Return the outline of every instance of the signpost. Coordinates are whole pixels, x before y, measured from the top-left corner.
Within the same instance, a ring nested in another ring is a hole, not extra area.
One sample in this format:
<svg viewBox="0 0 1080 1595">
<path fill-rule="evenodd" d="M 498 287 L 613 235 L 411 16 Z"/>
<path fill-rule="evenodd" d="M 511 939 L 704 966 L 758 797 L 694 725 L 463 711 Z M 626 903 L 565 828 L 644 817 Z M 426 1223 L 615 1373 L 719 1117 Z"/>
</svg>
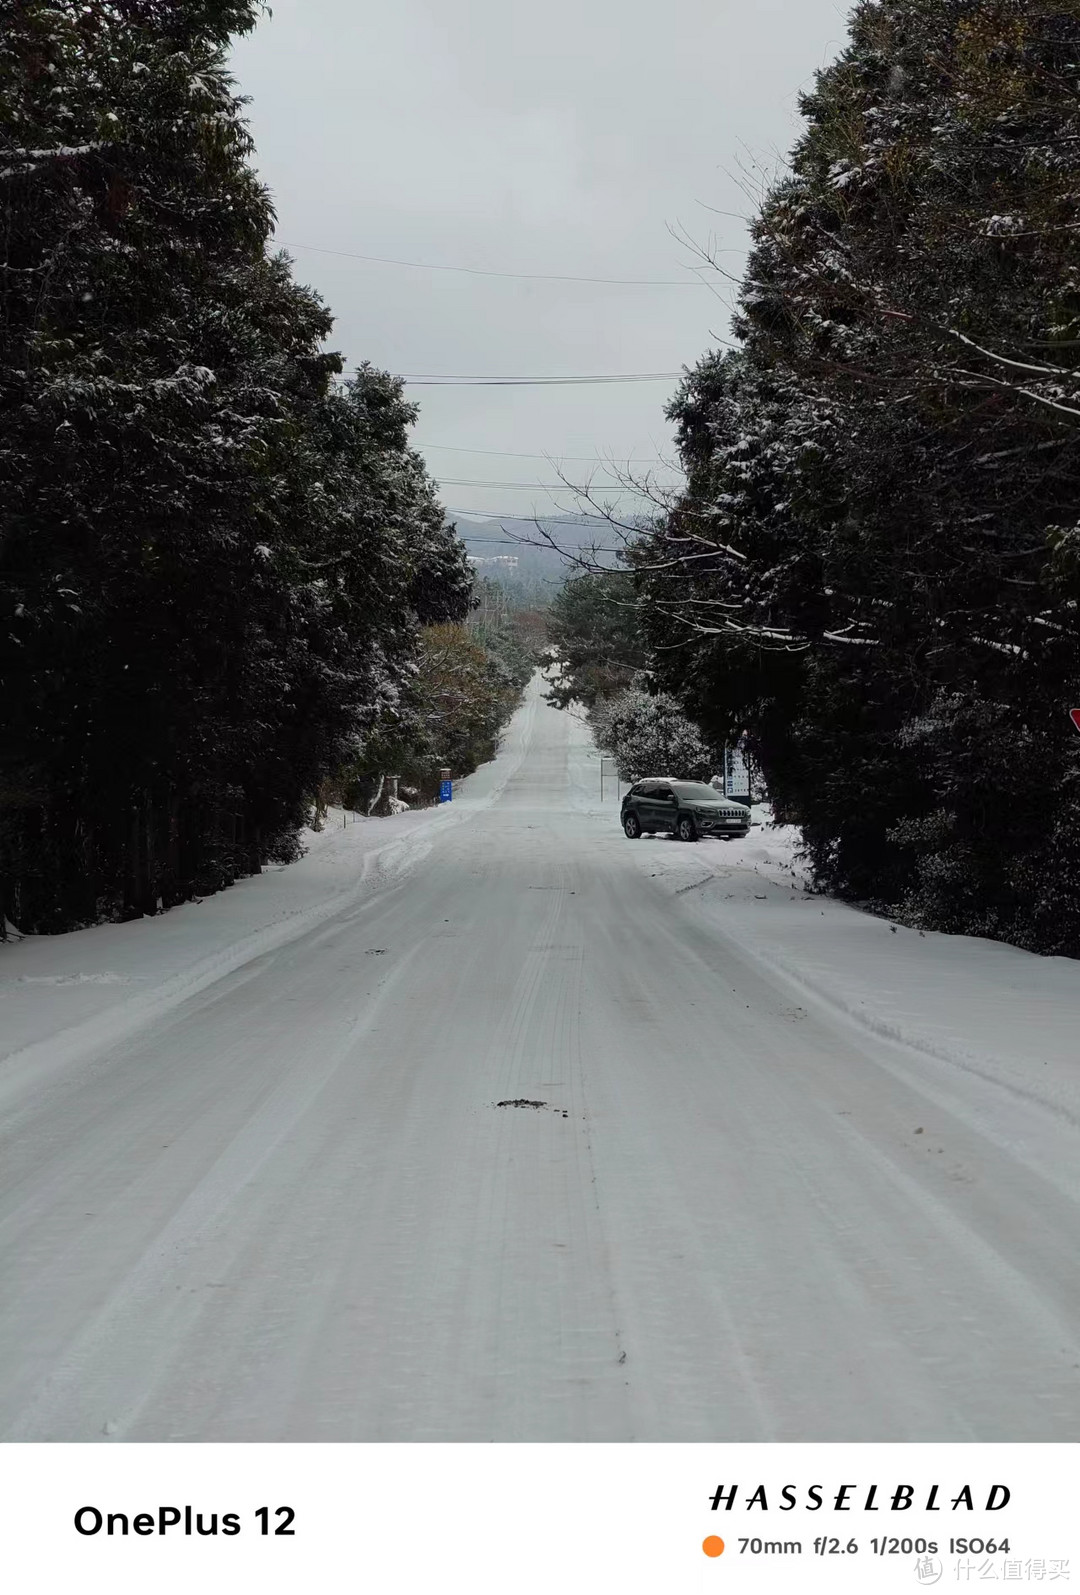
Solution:
<svg viewBox="0 0 1080 1595">
<path fill-rule="evenodd" d="M 616 764 L 616 797 L 618 797 L 619 785 L 620 785 L 617 772 L 617 762 L 612 756 L 602 755 L 600 759 L 600 794 L 601 802 L 604 802 L 605 769 L 605 765 L 610 764 Z"/>
<path fill-rule="evenodd" d="M 440 773 L 439 804 L 452 801 L 452 787 L 451 770 L 447 767 L 442 767 Z"/>
<path fill-rule="evenodd" d="M 724 758 L 724 778 L 725 796 L 749 806 L 751 799 L 750 769 L 744 752 L 742 743 L 732 746 L 726 746 Z"/>
</svg>

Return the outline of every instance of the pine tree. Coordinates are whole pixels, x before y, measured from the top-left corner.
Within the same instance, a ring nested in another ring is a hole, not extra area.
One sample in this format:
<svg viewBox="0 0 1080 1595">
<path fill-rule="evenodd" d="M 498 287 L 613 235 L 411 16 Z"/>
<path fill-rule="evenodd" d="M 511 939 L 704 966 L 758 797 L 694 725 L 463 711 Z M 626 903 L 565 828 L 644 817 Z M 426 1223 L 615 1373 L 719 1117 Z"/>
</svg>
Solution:
<svg viewBox="0 0 1080 1595">
<path fill-rule="evenodd" d="M 589 707 L 629 686 L 646 664 L 632 576 L 626 572 L 612 572 L 604 574 L 585 573 L 568 580 L 554 597 L 548 612 L 547 635 L 561 669 L 549 686 L 548 700 L 557 707 L 566 708 L 575 701 Z"/>
<path fill-rule="evenodd" d="M 674 404 L 690 489 L 660 539 L 662 552 L 690 555 L 664 580 L 645 574 L 659 666 L 707 726 L 748 728 L 783 815 L 802 823 L 821 882 L 941 928 L 999 936 L 1045 950 L 1080 951 L 1079 755 L 1065 713 L 1080 682 L 1076 583 L 1080 293 L 1075 197 L 1080 157 L 1080 7 L 1072 0 L 882 0 L 855 8 L 850 46 L 804 101 L 807 129 L 761 214 L 741 299 L 741 351 L 701 363 Z"/>
<path fill-rule="evenodd" d="M 0 875 L 5 915 L 26 930 L 54 930 L 154 909 L 221 886 L 270 858 L 290 858 L 317 781 L 356 744 L 411 670 L 421 623 L 466 612 L 469 573 L 406 434 L 413 413 L 393 380 L 365 370 L 343 392 L 333 385 L 341 360 L 323 349 L 333 321 L 317 296 L 295 283 L 286 257 L 267 255 L 272 203 L 247 163 L 252 147 L 222 54 L 231 36 L 254 25 L 257 4 L 151 0 L 88 0 L 77 7 L 40 0 L 0 1 L 0 256 L 4 315 L 0 330 L 0 668 L 4 683 L 0 752 Z"/>
</svg>

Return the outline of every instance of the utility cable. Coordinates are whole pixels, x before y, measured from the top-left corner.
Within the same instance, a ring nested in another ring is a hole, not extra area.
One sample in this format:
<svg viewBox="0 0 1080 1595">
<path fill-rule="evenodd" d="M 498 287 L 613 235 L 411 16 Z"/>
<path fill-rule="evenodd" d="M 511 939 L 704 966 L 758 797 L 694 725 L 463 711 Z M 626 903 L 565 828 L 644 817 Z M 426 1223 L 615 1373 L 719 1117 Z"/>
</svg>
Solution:
<svg viewBox="0 0 1080 1595">
<path fill-rule="evenodd" d="M 443 477 L 433 478 L 441 486 L 466 486 L 478 488 L 488 488 L 529 491 L 546 491 L 550 493 L 578 493 L 579 489 L 572 484 L 563 483 L 523 482 L 483 479 L 459 479 Z M 613 484 L 606 486 L 602 483 L 599 490 L 617 495 L 623 494 L 639 496 L 637 489 L 623 487 Z M 681 485 L 674 483 L 666 485 L 673 489 Z M 663 489 L 663 484 L 657 484 L 658 488 Z"/>
<path fill-rule="evenodd" d="M 605 285 L 662 287 L 675 288 L 700 288 L 711 286 L 699 279 L 683 280 L 620 279 L 562 274 L 519 272 L 506 272 L 465 266 L 418 262 L 388 257 L 380 257 L 276 240 L 279 247 L 313 252 L 371 263 L 399 266 L 414 269 L 448 272 L 503 279 L 516 280 L 567 282 Z"/>
<path fill-rule="evenodd" d="M 542 386 L 609 384 L 681 380 L 686 372 L 656 373 L 593 374 L 577 376 L 529 377 L 462 376 L 445 374 L 412 374 L 394 373 L 398 380 L 418 386 Z"/>
<path fill-rule="evenodd" d="M 610 466 L 613 461 L 597 456 L 574 456 L 555 453 L 547 454 L 465 448 L 458 446 L 438 445 L 426 443 L 417 443 L 413 445 L 421 452 L 432 450 L 443 452 L 454 452 L 493 457 L 502 457 L 551 461 L 556 460 Z M 638 460 L 628 457 L 626 461 L 627 466 L 648 465 L 662 465 L 668 463 L 661 459 L 648 457 Z M 617 464 L 624 463 L 620 460 L 613 462 Z"/>
<path fill-rule="evenodd" d="M 523 516 L 520 510 L 500 512 L 478 509 L 467 509 L 459 507 L 443 506 L 445 514 L 452 517 L 456 516 L 476 520 L 504 520 L 532 525 L 537 517 L 527 515 Z M 543 523 L 582 526 L 608 524 L 606 516 L 585 516 L 554 513 L 538 517 Z"/>
</svg>

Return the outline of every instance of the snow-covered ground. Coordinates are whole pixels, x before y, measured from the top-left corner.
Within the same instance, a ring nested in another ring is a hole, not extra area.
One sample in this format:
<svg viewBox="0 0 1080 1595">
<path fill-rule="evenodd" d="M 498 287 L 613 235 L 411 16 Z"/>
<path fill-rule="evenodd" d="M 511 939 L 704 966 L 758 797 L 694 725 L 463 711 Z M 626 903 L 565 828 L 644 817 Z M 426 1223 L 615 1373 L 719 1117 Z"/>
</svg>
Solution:
<svg viewBox="0 0 1080 1595">
<path fill-rule="evenodd" d="M 302 862 L 158 919 L 0 948 L 0 1275 L 0 1433 L 10 1439 L 603 1439 L 698 1440 L 1074 1439 L 1080 1416 L 1080 966 L 969 939 L 923 936 L 804 892 L 788 834 L 757 827 L 743 843 L 627 842 L 582 725 L 540 704 L 534 688 L 493 764 L 468 781 L 449 809 L 325 830 Z"/>
<path fill-rule="evenodd" d="M 493 801 L 520 760 L 535 704 L 518 716 L 505 737 L 499 760 L 456 785 L 453 804 L 374 820 L 331 808 L 322 830 L 303 832 L 304 857 L 292 866 L 268 866 L 261 875 L 241 881 L 226 892 L 182 906 L 162 916 L 54 937 L 25 937 L 0 944 L 0 1094 L 27 1070 L 29 1077 L 138 1028 L 253 959 L 282 946 L 377 893 L 426 858 L 437 837 Z"/>
<path fill-rule="evenodd" d="M 707 841 L 688 848 L 671 838 L 641 839 L 634 847 L 636 864 L 675 895 L 695 894 L 694 903 L 712 923 L 744 944 L 761 964 L 778 971 L 808 995 L 857 1024 L 959 1068 L 986 1073 L 1022 1095 L 1032 1090 L 1080 1123 L 1080 962 L 1061 957 L 1043 958 L 985 939 L 920 932 L 810 893 L 796 828 L 773 825 L 768 807 L 754 805 L 754 825 L 744 841 Z M 608 779 L 606 802 L 599 802 L 598 760 L 584 726 L 574 731 L 575 798 L 580 809 L 615 823 L 619 805 Z"/>
</svg>

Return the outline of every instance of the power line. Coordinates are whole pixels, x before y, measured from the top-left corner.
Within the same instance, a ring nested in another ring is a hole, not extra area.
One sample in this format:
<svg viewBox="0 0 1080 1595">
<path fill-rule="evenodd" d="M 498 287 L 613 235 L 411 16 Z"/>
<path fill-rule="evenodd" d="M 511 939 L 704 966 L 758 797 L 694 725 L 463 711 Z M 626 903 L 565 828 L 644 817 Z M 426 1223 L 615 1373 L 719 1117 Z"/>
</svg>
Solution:
<svg viewBox="0 0 1080 1595">
<path fill-rule="evenodd" d="M 444 506 L 445 514 L 449 516 L 458 516 L 470 519 L 491 520 L 507 520 L 519 523 L 523 521 L 533 522 L 534 516 L 522 516 L 520 510 L 494 512 L 486 510 Z M 606 516 L 563 515 L 553 514 L 539 517 L 543 522 L 580 526 L 608 524 Z"/>
<path fill-rule="evenodd" d="M 576 490 L 564 483 L 519 482 L 496 481 L 481 479 L 459 479 L 442 477 L 435 479 L 439 485 L 462 486 L 485 488 L 500 488 L 529 491 L 542 490 L 552 492 L 572 492 Z"/>
<path fill-rule="evenodd" d="M 434 478 L 440 486 L 462 486 L 530 491 L 542 490 L 551 493 L 578 493 L 579 489 L 572 484 L 561 482 L 555 483 L 533 482 L 514 482 L 502 480 L 480 479 L 460 479 L 440 477 Z M 601 484 L 601 490 L 616 494 L 624 494 L 638 491 L 635 489 L 612 485 L 605 488 Z M 667 484 L 671 487 L 676 487 L 680 484 Z"/>
<path fill-rule="evenodd" d="M 538 377 L 482 377 L 441 374 L 411 374 L 393 373 L 400 380 L 414 385 L 435 386 L 463 386 L 468 385 L 519 386 L 589 385 L 681 380 L 685 372 L 656 373 L 596 374 L 576 376 Z"/>
<path fill-rule="evenodd" d="M 612 462 L 597 456 L 576 456 L 476 449 L 453 446 L 418 443 L 414 445 L 422 452 L 433 450 L 444 452 L 454 452 L 493 457 L 502 457 L 551 461 L 555 459 L 565 460 L 577 463 L 588 463 L 609 466 Z M 626 464 L 658 465 L 667 464 L 663 459 L 648 457 L 636 461 L 628 457 Z"/>
<path fill-rule="evenodd" d="M 366 262 L 426 270 L 447 272 L 513 280 L 550 281 L 608 285 L 683 288 L 701 288 L 710 286 L 699 279 L 689 280 L 617 279 L 576 275 L 501 271 L 463 266 L 420 262 L 335 250 L 302 244 L 292 244 L 279 240 L 280 247 L 318 253 Z"/>
</svg>

